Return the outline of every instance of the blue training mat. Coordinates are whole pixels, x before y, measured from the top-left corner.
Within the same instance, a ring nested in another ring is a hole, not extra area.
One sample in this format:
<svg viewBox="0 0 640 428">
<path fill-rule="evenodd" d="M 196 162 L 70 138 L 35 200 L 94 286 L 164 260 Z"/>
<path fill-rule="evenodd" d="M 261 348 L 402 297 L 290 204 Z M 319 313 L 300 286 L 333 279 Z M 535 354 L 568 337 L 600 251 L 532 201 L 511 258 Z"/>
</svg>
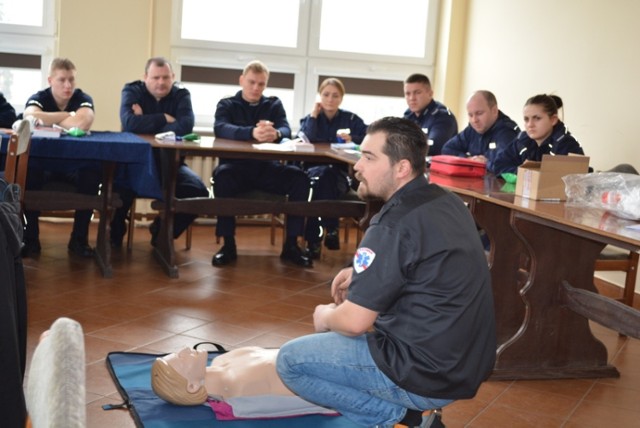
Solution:
<svg viewBox="0 0 640 428">
<path fill-rule="evenodd" d="M 106 409 L 124 407 L 128 408 L 135 422 L 137 427 L 152 428 L 200 428 L 205 427 L 224 428 L 360 428 L 343 416 L 310 415 L 297 417 L 274 419 L 221 421 L 216 420 L 215 414 L 209 405 L 195 406 L 178 406 L 165 402 L 154 393 L 151 386 L 151 367 L 156 358 L 164 355 L 146 354 L 142 353 L 110 352 L 106 359 L 106 364 L 117 387 L 124 400 L 124 406 L 102 406 Z M 209 352 L 209 361 L 222 353 L 220 352 Z"/>
</svg>

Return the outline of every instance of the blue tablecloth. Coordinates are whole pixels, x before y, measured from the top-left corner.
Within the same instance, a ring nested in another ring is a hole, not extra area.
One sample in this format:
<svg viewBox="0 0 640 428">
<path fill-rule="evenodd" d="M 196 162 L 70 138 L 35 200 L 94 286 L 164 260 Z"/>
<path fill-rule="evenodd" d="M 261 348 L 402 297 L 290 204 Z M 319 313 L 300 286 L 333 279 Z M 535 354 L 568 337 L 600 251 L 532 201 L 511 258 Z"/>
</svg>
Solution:
<svg viewBox="0 0 640 428">
<path fill-rule="evenodd" d="M 112 161 L 117 163 L 116 175 L 113 183 L 117 186 L 125 186 L 135 191 L 138 196 L 160 199 L 162 195 L 161 182 L 154 159 L 153 150 L 149 143 L 135 134 L 124 132 L 102 132 L 92 131 L 90 135 L 83 137 L 75 137 L 63 136 L 59 138 L 32 138 L 30 152 L 29 167 L 35 167 L 65 171 L 94 165 L 98 169 L 101 161 Z M 7 134 L 2 134 L 1 152 L 6 154 Z"/>
</svg>

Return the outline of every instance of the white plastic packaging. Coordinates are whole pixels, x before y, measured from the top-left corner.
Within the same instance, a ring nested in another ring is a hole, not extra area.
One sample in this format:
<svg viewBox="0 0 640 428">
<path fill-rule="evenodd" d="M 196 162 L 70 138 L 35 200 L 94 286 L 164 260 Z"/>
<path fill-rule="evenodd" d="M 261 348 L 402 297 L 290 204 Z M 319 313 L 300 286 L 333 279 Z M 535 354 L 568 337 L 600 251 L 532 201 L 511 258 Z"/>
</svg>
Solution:
<svg viewBox="0 0 640 428">
<path fill-rule="evenodd" d="M 640 220 L 640 175 L 612 172 L 599 172 L 601 173 L 578 174 L 571 174 L 563 177 L 567 199 L 569 203 L 604 209 L 619 217 L 632 220 Z"/>
</svg>

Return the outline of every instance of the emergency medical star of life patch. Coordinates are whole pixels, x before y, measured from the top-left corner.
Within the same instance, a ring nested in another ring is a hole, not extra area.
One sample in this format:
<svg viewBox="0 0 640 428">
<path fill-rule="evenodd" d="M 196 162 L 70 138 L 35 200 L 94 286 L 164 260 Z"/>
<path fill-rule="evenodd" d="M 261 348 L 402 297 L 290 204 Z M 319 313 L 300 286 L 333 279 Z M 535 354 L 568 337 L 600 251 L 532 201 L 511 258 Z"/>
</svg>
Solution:
<svg viewBox="0 0 640 428">
<path fill-rule="evenodd" d="M 354 268 L 356 273 L 360 273 L 370 267 L 374 260 L 376 255 L 371 249 L 364 247 L 359 248 L 354 256 L 353 263 Z"/>
</svg>

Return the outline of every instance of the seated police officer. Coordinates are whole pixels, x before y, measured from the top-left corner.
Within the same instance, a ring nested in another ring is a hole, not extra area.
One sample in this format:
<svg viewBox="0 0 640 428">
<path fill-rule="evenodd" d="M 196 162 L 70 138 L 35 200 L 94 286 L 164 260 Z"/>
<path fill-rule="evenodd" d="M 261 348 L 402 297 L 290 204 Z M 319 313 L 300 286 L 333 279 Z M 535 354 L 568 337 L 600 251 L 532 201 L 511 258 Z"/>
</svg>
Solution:
<svg viewBox="0 0 640 428">
<path fill-rule="evenodd" d="M 267 97 L 263 95 L 269 76 L 269 70 L 261 61 L 253 61 L 246 65 L 239 79 L 241 90 L 234 96 L 220 100 L 216 108 L 214 130 L 216 137 L 247 141 L 254 140 L 261 142 L 277 142 L 292 135 L 282 103 L 277 97 Z M 307 201 L 310 189 L 310 181 L 304 171 L 293 165 L 285 165 L 275 161 L 265 161 L 246 159 L 228 159 L 220 158 L 218 167 L 213 171 L 215 197 L 233 197 L 242 192 L 254 189 L 285 195 L 292 201 Z M 282 259 L 304 267 L 312 267 L 312 262 L 299 247 L 297 241 L 304 234 L 304 217 L 288 216 L 286 226 L 286 238 L 281 255 Z M 235 239 L 235 217 L 218 216 L 215 236 L 224 238 L 224 245 L 213 257 L 212 262 L 213 266 L 223 266 L 237 259 Z"/>
</svg>

